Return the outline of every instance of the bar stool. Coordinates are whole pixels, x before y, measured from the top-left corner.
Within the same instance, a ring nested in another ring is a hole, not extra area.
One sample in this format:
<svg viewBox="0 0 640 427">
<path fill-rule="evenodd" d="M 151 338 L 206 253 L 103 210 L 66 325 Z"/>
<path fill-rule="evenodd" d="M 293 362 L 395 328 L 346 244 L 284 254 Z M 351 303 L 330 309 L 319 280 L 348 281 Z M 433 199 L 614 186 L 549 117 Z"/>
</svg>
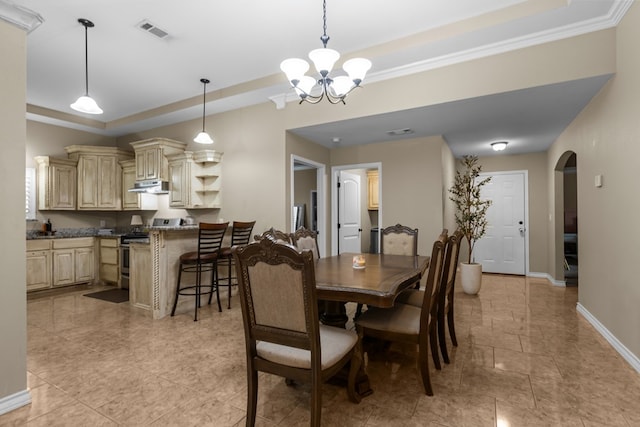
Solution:
<svg viewBox="0 0 640 427">
<path fill-rule="evenodd" d="M 194 321 L 197 321 L 198 308 L 202 305 L 200 299 L 201 295 L 209 295 L 208 305 L 211 303 L 212 296 L 214 291 L 216 292 L 218 308 L 221 312 L 220 296 L 219 298 L 218 283 L 217 262 L 223 238 L 228 226 L 228 223 L 199 223 L 198 246 L 198 250 L 184 253 L 179 257 L 180 263 L 176 288 L 176 292 L 173 306 L 171 316 L 174 316 L 180 294 L 181 295 L 195 296 L 195 310 Z M 196 272 L 195 284 L 181 287 L 181 277 L 183 272 Z M 211 280 L 210 284 L 202 284 L 202 273 L 211 271 Z"/>
<path fill-rule="evenodd" d="M 231 300 L 232 278 L 232 273 L 233 259 L 231 251 L 232 246 L 243 246 L 248 244 L 251 236 L 252 231 L 256 221 L 245 222 L 235 221 L 233 223 L 231 243 L 231 247 L 224 247 L 220 251 L 218 259 L 223 265 L 226 263 L 228 267 L 227 284 L 221 284 L 220 282 L 218 286 L 228 286 L 228 309 L 230 309 Z"/>
</svg>

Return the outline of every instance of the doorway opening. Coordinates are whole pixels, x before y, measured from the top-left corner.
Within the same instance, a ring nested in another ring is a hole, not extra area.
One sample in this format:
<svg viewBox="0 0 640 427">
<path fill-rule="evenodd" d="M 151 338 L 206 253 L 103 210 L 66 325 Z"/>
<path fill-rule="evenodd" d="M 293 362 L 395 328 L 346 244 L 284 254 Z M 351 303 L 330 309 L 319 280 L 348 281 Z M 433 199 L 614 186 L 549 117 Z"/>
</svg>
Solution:
<svg viewBox="0 0 640 427">
<path fill-rule="evenodd" d="M 291 182 L 290 197 L 291 205 L 290 209 L 292 213 L 291 218 L 290 231 L 293 232 L 301 226 L 317 232 L 318 245 L 321 257 L 326 256 L 326 221 L 325 217 L 326 207 L 325 203 L 326 199 L 326 169 L 325 165 L 292 154 L 291 159 Z"/>
<path fill-rule="evenodd" d="M 382 170 L 380 162 L 335 166 L 331 170 L 331 254 L 336 255 L 346 252 L 356 252 L 361 253 L 376 252 L 379 245 L 379 232 L 382 222 Z M 370 205 L 370 195 L 377 201 L 375 206 Z"/>
<path fill-rule="evenodd" d="M 564 243 L 563 247 L 564 257 L 564 277 L 566 286 L 578 286 L 578 228 L 577 193 L 576 154 L 572 151 L 565 164 L 563 170 L 563 209 L 564 213 L 563 226 L 563 237 Z"/>
</svg>

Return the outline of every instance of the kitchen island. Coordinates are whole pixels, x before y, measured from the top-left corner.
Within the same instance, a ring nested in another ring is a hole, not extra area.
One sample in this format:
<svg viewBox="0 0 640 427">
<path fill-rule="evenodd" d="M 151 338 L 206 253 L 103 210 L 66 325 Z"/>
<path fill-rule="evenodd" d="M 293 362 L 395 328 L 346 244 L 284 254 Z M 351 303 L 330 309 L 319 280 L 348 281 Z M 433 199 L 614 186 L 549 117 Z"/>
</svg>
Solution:
<svg viewBox="0 0 640 427">
<path fill-rule="evenodd" d="M 180 255 L 186 252 L 197 250 L 198 234 L 198 226 L 181 226 L 177 227 L 149 227 L 149 243 L 131 243 L 130 248 L 130 303 L 135 307 L 148 311 L 154 319 L 160 319 L 170 314 L 175 294 Z M 189 312 L 193 310 L 193 299 L 180 297 L 176 313 Z M 195 281 L 195 273 L 183 273 L 182 281 Z M 204 273 L 203 280 L 210 281 L 209 273 Z"/>
</svg>

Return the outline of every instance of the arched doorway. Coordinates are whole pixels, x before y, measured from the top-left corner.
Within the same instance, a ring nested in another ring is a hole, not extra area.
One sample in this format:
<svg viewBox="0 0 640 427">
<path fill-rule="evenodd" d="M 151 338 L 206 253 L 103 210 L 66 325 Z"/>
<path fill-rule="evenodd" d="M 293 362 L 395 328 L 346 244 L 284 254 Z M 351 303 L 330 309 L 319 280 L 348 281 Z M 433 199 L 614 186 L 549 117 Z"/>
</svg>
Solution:
<svg viewBox="0 0 640 427">
<path fill-rule="evenodd" d="M 556 253 L 556 279 L 564 281 L 565 286 L 578 286 L 578 239 L 577 166 L 577 157 L 574 151 L 566 151 L 559 159 L 555 168 L 555 200 L 556 222 L 555 231 Z"/>
</svg>

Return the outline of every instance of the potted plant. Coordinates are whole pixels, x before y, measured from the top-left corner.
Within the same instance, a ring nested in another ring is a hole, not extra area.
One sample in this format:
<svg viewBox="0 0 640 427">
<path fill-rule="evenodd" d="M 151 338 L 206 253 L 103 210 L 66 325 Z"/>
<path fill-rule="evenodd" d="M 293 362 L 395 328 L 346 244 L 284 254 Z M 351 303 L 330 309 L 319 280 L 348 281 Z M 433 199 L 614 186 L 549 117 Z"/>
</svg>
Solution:
<svg viewBox="0 0 640 427">
<path fill-rule="evenodd" d="M 491 177 L 479 179 L 481 169 L 477 156 L 464 156 L 461 160 L 462 168 L 456 171 L 454 185 L 448 190 L 451 194 L 450 198 L 454 203 L 456 209 L 455 218 L 457 227 L 463 234 L 468 244 L 468 261 L 460 263 L 460 274 L 463 291 L 468 294 L 475 294 L 480 290 L 482 274 L 482 265 L 478 263 L 472 263 L 472 254 L 476 241 L 484 236 L 487 224 L 486 213 L 492 201 L 481 199 L 480 193 L 483 186 L 490 182 Z"/>
</svg>

